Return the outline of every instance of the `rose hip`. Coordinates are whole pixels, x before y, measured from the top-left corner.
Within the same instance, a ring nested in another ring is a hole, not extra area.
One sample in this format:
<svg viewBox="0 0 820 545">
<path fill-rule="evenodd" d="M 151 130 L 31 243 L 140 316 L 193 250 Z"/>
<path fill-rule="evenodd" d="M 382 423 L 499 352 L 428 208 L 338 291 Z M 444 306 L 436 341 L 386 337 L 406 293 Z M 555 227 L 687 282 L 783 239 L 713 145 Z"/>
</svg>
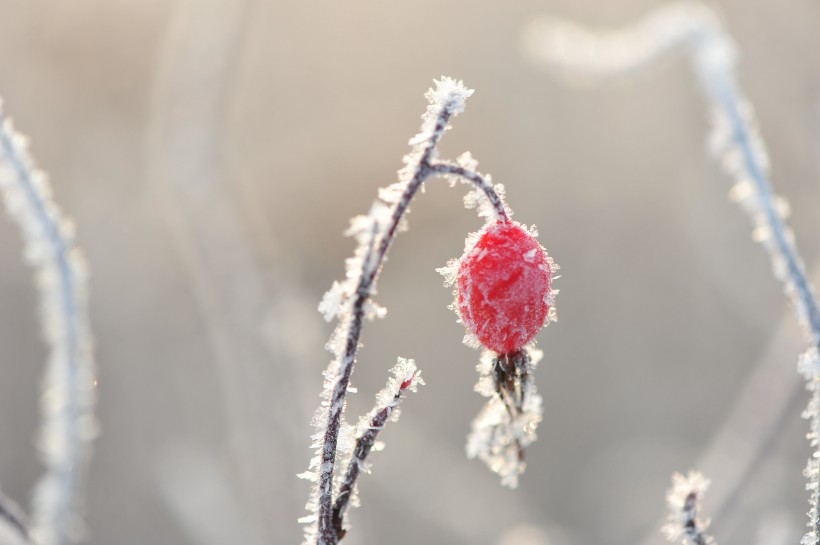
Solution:
<svg viewBox="0 0 820 545">
<path fill-rule="evenodd" d="M 461 258 L 457 278 L 457 304 L 462 321 L 484 346 L 501 354 L 514 352 L 532 340 L 545 322 L 549 312 L 552 272 L 551 263 L 545 250 L 520 224 L 513 222 L 499 222 L 486 228 L 477 241 L 474 247 Z"/>
</svg>

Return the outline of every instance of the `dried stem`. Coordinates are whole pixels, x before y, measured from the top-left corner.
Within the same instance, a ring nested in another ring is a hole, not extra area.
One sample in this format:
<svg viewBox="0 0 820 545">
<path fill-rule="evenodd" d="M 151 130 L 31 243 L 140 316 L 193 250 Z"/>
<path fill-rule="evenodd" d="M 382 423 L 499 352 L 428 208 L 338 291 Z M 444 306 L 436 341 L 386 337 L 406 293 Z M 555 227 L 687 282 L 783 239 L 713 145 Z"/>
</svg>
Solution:
<svg viewBox="0 0 820 545">
<path fill-rule="evenodd" d="M 393 206 L 386 225 L 380 227 L 371 235 L 351 304 L 350 315 L 344 333 L 344 347 L 340 355 L 338 375 L 328 402 L 327 424 L 321 444 L 321 465 L 319 471 L 318 543 L 322 545 L 335 545 L 339 538 L 334 524 L 333 493 L 333 480 L 342 415 L 354 362 L 356 358 L 368 301 L 375 290 L 375 285 L 388 251 L 411 201 L 426 180 L 435 175 L 457 176 L 472 183 L 486 194 L 500 222 L 509 220 L 501 198 L 487 180 L 476 172 L 444 162 L 435 162 L 436 148 L 452 116 L 463 110 L 463 101 L 470 93 L 459 84 L 451 89 L 452 95 L 431 97 L 432 107 L 439 108 L 433 114 L 431 126 L 423 126 L 422 133 L 410 142 L 416 146 L 408 158 L 406 167 L 402 171 L 402 177 L 406 179 L 403 191 Z M 455 84 L 452 80 L 444 79 L 446 85 Z M 437 92 L 446 89 L 441 83 Z"/>
<path fill-rule="evenodd" d="M 8 528 L 18 536 L 23 543 L 31 543 L 30 532 L 25 516 L 21 509 L 10 499 L 0 494 L 0 523 Z"/>
<path fill-rule="evenodd" d="M 667 491 L 667 502 L 669 510 L 667 524 L 662 529 L 671 542 L 684 537 L 693 545 L 715 545 L 714 538 L 705 532 L 709 524 L 709 520 L 702 520 L 697 517 L 703 495 L 710 485 L 710 481 L 697 471 L 691 471 L 688 475 L 674 474 L 672 487 Z"/>
<path fill-rule="evenodd" d="M 364 466 L 366 459 L 373 447 L 378 435 L 402 399 L 404 393 L 416 377 L 418 373 L 400 383 L 397 391 L 390 402 L 383 407 L 377 409 L 375 414 L 370 420 L 367 428 L 357 439 L 352 458 L 349 463 L 335 501 L 333 509 L 333 524 L 338 540 L 342 539 L 347 531 L 343 528 L 344 514 L 351 499 L 360 473 Z"/>
<path fill-rule="evenodd" d="M 689 55 L 704 92 L 714 112 L 714 127 L 711 141 L 713 154 L 721 161 L 726 173 L 735 180 L 731 195 L 752 219 L 755 239 L 761 242 L 769 255 L 775 275 L 782 283 L 804 332 L 809 348 L 800 360 L 798 367 L 812 396 L 804 416 L 810 419 L 809 438 L 813 452 L 805 471 L 810 492 L 809 531 L 804 538 L 803 545 L 816 545 L 820 540 L 820 386 L 820 308 L 794 240 L 794 236 L 782 215 L 783 202 L 773 192 L 768 171 L 768 162 L 763 143 L 753 120 L 752 109 L 737 85 L 735 74 L 736 58 L 734 43 L 712 11 L 701 3 L 683 2 L 659 9 L 632 27 L 619 32 L 593 33 L 569 23 L 557 22 L 542 22 L 532 26 L 525 42 L 532 54 L 554 66 L 591 76 L 606 77 L 623 75 L 644 67 L 681 48 Z"/>
<path fill-rule="evenodd" d="M 15 131 L 10 121 L 0 113 L 0 191 L 9 215 L 20 227 L 24 241 L 26 259 L 35 271 L 40 301 L 41 323 L 51 352 L 44 379 L 41 405 L 42 421 L 39 444 L 46 471 L 38 483 L 34 494 L 31 535 L 34 542 L 44 545 L 62 545 L 76 540 L 80 531 L 79 510 L 83 480 L 90 449 L 90 441 L 96 433 L 95 404 L 95 380 L 87 302 L 87 271 L 82 253 L 74 244 L 73 228 L 51 197 L 51 191 L 44 174 L 35 167 L 27 151 L 26 139 Z"/>
</svg>

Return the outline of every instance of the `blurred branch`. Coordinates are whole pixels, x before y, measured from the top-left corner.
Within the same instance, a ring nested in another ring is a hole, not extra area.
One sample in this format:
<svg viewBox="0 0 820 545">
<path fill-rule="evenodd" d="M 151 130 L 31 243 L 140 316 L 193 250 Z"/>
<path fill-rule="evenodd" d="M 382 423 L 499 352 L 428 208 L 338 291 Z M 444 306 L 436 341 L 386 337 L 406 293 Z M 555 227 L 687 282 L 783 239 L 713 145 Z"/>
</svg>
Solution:
<svg viewBox="0 0 820 545">
<path fill-rule="evenodd" d="M 267 227 L 255 229 L 249 222 L 262 215 L 248 205 L 260 199 L 242 201 L 225 157 L 225 119 L 237 80 L 238 60 L 247 35 L 253 7 L 253 1 L 181 0 L 177 4 L 165 37 L 155 82 L 149 146 L 151 179 L 189 276 L 215 359 L 227 417 L 227 430 L 232 457 L 242 488 L 241 502 L 250 521 L 265 528 L 237 529 L 237 534 L 256 534 L 256 542 L 285 542 L 293 537 L 270 513 L 297 513 L 286 489 L 296 489 L 297 483 L 280 472 L 270 472 L 271 466 L 283 463 L 281 441 L 271 430 L 289 433 L 294 441 L 300 436 L 299 419 L 293 413 L 308 397 L 299 391 L 308 358 L 299 340 L 312 335 L 311 317 L 305 319 L 303 290 L 282 259 L 277 260 L 275 243 L 270 237 L 260 243 L 260 234 L 272 231 Z M 269 385 L 291 380 L 295 387 L 281 388 L 276 396 L 269 396 Z"/>
<path fill-rule="evenodd" d="M 563 70 L 595 77 L 608 77 L 626 74 L 645 67 L 679 49 L 689 54 L 696 74 L 713 111 L 714 128 L 710 140 L 713 155 L 719 160 L 726 173 L 736 181 L 730 195 L 752 219 L 755 240 L 762 243 L 769 255 L 775 276 L 781 281 L 810 347 L 800 359 L 798 366 L 812 397 L 804 414 L 810 421 L 809 440 L 814 451 L 805 470 L 810 492 L 809 531 L 804 540 L 805 545 L 813 545 L 820 541 L 820 372 L 820 308 L 794 240 L 794 235 L 784 220 L 785 202 L 774 194 L 769 177 L 768 159 L 749 104 L 738 87 L 735 74 L 736 62 L 735 45 L 712 11 L 704 5 L 694 2 L 683 2 L 669 5 L 652 13 L 633 26 L 619 32 L 595 33 L 566 22 L 544 21 L 532 25 L 525 35 L 525 45 L 533 56 Z"/>
<path fill-rule="evenodd" d="M 81 252 L 75 245 L 73 227 L 54 201 L 45 174 L 37 169 L 28 153 L 26 139 L 16 132 L 10 120 L 0 111 L 0 190 L 7 212 L 21 230 L 27 262 L 33 267 L 40 300 L 40 319 L 50 354 L 44 377 L 41 405 L 42 423 L 38 444 L 46 470 L 36 486 L 33 497 L 31 539 L 40 545 L 63 545 L 77 540 L 81 531 L 81 492 L 90 451 L 90 441 L 98 432 L 94 413 L 96 383 L 87 303 L 88 287 L 86 264 Z"/>
<path fill-rule="evenodd" d="M 704 532 L 709 525 L 709 521 L 699 519 L 698 514 L 703 495 L 710 485 L 710 481 L 697 471 L 690 471 L 688 475 L 674 474 L 672 478 L 673 483 L 667 494 L 667 502 L 669 510 L 667 524 L 664 528 L 664 532 L 670 541 L 677 541 L 682 535 L 693 545 L 714 545 L 714 539 Z"/>
<path fill-rule="evenodd" d="M 4 495 L 0 494 L 0 525 L 4 526 L 19 538 L 24 543 L 31 543 L 29 526 L 24 514 L 17 504 Z"/>
</svg>

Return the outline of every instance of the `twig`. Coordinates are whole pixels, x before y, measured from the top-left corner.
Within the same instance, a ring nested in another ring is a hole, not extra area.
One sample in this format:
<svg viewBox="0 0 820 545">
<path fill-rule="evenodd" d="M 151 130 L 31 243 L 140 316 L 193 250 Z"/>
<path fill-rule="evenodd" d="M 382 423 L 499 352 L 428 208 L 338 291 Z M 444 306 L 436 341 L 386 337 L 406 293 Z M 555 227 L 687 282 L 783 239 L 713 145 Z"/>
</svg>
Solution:
<svg viewBox="0 0 820 545">
<path fill-rule="evenodd" d="M 0 118 L 0 190 L 8 213 L 21 229 L 24 242 L 26 259 L 35 270 L 42 325 L 50 350 L 49 362 L 45 374 L 41 406 L 42 418 L 39 445 L 46 471 L 38 483 L 34 492 L 31 540 L 42 545 L 62 545 L 76 540 L 81 529 L 78 513 L 81 501 L 80 492 L 90 451 L 90 441 L 96 434 L 96 420 L 94 414 L 96 379 L 95 381 L 87 303 L 87 271 L 82 253 L 74 244 L 73 228 L 54 202 L 45 175 L 35 167 L 27 151 L 25 138 L 15 132 L 10 120 Z"/>
<path fill-rule="evenodd" d="M 9 498 L 0 493 L 0 523 L 8 528 L 20 538 L 25 543 L 31 543 L 29 526 L 24 514 L 18 505 Z"/>
<path fill-rule="evenodd" d="M 709 525 L 709 521 L 698 519 L 698 513 L 701 499 L 711 483 L 700 472 L 690 471 L 687 477 L 677 473 L 672 476 L 673 484 L 667 493 L 667 502 L 669 510 L 667 522 L 663 530 L 670 541 L 676 541 L 683 536 L 693 545 L 715 545 L 714 539 L 704 531 Z"/>
<path fill-rule="evenodd" d="M 343 538 L 346 532 L 344 525 L 344 513 L 353 496 L 359 475 L 363 468 L 367 457 L 375 444 L 377 436 L 391 417 L 401 401 L 404 393 L 419 381 L 418 371 L 414 371 L 411 376 L 401 379 L 396 392 L 388 403 L 381 407 L 377 405 L 374 415 L 366 420 L 367 426 L 357 437 L 353 455 L 346 470 L 333 507 L 333 525 L 339 540 Z"/>
<path fill-rule="evenodd" d="M 338 354 L 326 373 L 326 388 L 317 418 L 325 423 L 318 445 L 318 459 L 314 459 L 312 466 L 318 466 L 318 486 L 307 507 L 311 510 L 318 504 L 317 537 L 319 545 L 336 545 L 338 538 L 333 519 L 333 479 L 337 456 L 337 446 L 342 424 L 342 415 L 364 320 L 368 313 L 368 304 L 375 291 L 376 282 L 390 246 L 401 225 L 412 199 L 426 180 L 435 175 L 461 178 L 473 184 L 486 195 L 498 221 L 508 221 L 508 215 L 500 195 L 486 179 L 471 169 L 435 161 L 436 148 L 452 117 L 463 111 L 466 98 L 473 92 L 451 78 L 443 78 L 427 95 L 430 105 L 423 119 L 422 131 L 409 142 L 414 148 L 405 159 L 405 166 L 399 173 L 400 181 L 381 193 L 387 204 L 378 200 L 369 216 L 354 224 L 351 233 L 358 233 L 360 245 L 347 275 L 355 278 L 346 294 L 341 284 L 335 284 L 320 307 L 329 319 L 339 315 L 340 323 L 329 346 Z M 306 532 L 306 543 L 314 538 L 309 528 Z"/>
<path fill-rule="evenodd" d="M 688 53 L 705 94 L 714 111 L 714 127 L 711 141 L 713 154 L 722 161 L 723 169 L 736 181 L 730 195 L 751 217 L 754 228 L 754 238 L 763 244 L 769 254 L 775 276 L 780 280 L 802 326 L 809 347 L 797 365 L 812 396 L 804 416 L 810 420 L 809 438 L 813 452 L 805 471 L 810 493 L 809 530 L 804 539 L 804 545 L 816 545 L 820 539 L 820 460 L 820 358 L 820 308 L 794 240 L 794 236 L 781 214 L 782 201 L 775 196 L 769 179 L 768 162 L 763 143 L 753 120 L 752 109 L 737 85 L 735 75 L 736 56 L 734 44 L 712 11 L 702 4 L 684 2 L 662 8 L 627 30 L 611 33 L 593 33 L 568 23 L 540 23 L 531 27 L 526 43 L 536 57 L 564 70 L 578 71 L 590 76 L 618 76 L 639 69 L 679 49 Z"/>
</svg>

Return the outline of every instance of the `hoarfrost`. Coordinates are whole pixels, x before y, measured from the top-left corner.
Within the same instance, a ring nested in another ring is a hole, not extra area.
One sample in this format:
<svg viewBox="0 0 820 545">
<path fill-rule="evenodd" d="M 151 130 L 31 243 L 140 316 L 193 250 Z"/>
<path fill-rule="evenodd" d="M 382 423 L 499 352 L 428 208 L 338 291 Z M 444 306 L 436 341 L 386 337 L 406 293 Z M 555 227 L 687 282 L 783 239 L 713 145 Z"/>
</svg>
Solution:
<svg viewBox="0 0 820 545">
<path fill-rule="evenodd" d="M 364 306 L 365 317 L 371 320 L 384 318 L 387 313 L 387 309 L 371 300 L 367 302 Z"/>
<path fill-rule="evenodd" d="M 710 545 L 714 543 L 713 538 L 705 532 L 711 521 L 697 518 L 703 496 L 710 485 L 710 480 L 698 471 L 691 471 L 685 476 L 676 472 L 672 477 L 672 485 L 667 492 L 666 498 L 668 510 L 667 521 L 662 530 L 666 537 L 673 542 L 685 537 L 695 545 Z"/>
<path fill-rule="evenodd" d="M 415 392 L 424 382 L 413 360 L 398 357 L 398 362 L 391 370 L 391 376 L 386 385 L 376 396 L 375 404 L 369 413 L 361 417 L 355 428 L 351 428 L 350 437 L 354 444 L 343 451 L 351 454 L 343 459 L 336 459 L 339 466 L 347 468 L 345 472 L 337 475 L 334 485 L 339 492 L 334 505 L 334 517 L 342 527 L 343 531 L 347 529 L 347 523 L 344 514 L 348 506 L 358 507 L 360 503 L 358 496 L 358 477 L 360 473 L 370 473 L 370 465 L 366 460 L 371 451 L 378 451 L 384 448 L 383 443 L 375 439 L 387 421 L 396 422 L 400 414 L 399 405 L 407 391 Z"/>
<path fill-rule="evenodd" d="M 349 295 L 344 293 L 343 286 L 338 281 L 334 281 L 331 288 L 325 294 L 319 305 L 318 309 L 327 322 L 331 322 L 342 310 L 342 304 Z"/>
<path fill-rule="evenodd" d="M 43 382 L 41 403 L 42 425 L 38 440 L 40 455 L 46 469 L 34 491 L 31 539 L 41 545 L 59 545 L 76 541 L 82 532 L 82 523 L 79 515 L 87 461 L 90 455 L 90 440 L 98 433 L 94 411 L 96 400 L 96 384 L 88 310 L 88 273 L 82 252 L 75 246 L 73 226 L 52 199 L 52 193 L 45 174 L 36 168 L 27 150 L 28 140 L 16 132 L 10 120 L 4 117 L 0 106 L 0 190 L 7 212 L 20 228 L 24 244 L 25 259 L 33 267 L 40 300 L 40 320 L 50 352 Z"/>
</svg>

